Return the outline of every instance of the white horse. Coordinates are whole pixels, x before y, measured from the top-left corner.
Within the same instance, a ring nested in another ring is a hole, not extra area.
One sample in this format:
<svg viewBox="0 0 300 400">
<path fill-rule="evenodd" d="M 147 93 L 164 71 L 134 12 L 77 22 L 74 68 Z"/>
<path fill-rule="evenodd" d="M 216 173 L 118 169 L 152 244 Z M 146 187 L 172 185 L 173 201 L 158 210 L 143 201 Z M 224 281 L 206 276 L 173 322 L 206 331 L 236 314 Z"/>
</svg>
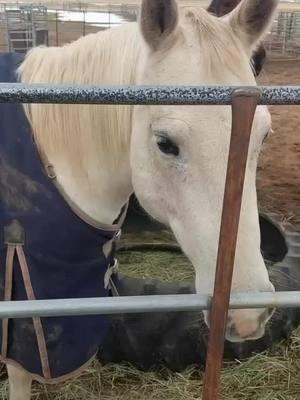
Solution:
<svg viewBox="0 0 300 400">
<path fill-rule="evenodd" d="M 170 227 L 183 250 L 193 264 L 196 274 L 196 289 L 199 294 L 212 293 L 213 288 L 231 123 L 231 112 L 229 106 L 149 106 L 29 105 L 26 109 L 37 144 L 54 167 L 58 182 L 72 201 L 89 216 L 102 223 L 111 224 L 134 191 L 142 205 L 150 215 Z M 200 8 L 186 8 L 179 11 L 175 0 L 143 0 L 140 22 L 89 35 L 60 48 L 36 48 L 30 52 L 19 70 L 21 81 L 25 83 L 50 83 L 116 85 L 150 84 L 155 85 L 256 85 L 249 62 L 252 53 L 264 36 L 271 22 L 278 0 L 245 0 L 226 17 L 216 18 Z M 233 291 L 273 291 L 260 250 L 260 236 L 256 190 L 256 171 L 258 157 L 263 140 L 270 130 L 271 120 L 267 107 L 259 106 L 254 121 L 247 167 L 233 279 Z M 228 340 L 237 341 L 261 338 L 270 315 L 267 309 L 235 310 L 229 312 L 226 336 Z M 30 400 L 32 377 L 10 364 L 8 368 L 11 400 Z"/>
</svg>

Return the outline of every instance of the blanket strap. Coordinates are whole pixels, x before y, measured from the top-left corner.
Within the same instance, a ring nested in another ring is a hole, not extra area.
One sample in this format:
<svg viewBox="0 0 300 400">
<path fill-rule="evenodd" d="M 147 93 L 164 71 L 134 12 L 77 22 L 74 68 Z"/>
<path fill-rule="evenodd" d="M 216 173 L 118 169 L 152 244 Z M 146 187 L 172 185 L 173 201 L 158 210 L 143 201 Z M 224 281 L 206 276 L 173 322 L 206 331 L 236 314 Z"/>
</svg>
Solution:
<svg viewBox="0 0 300 400">
<path fill-rule="evenodd" d="M 12 287 L 14 262 L 16 256 L 19 263 L 28 300 L 35 300 L 34 291 L 32 285 L 28 266 L 23 247 L 25 239 L 24 229 L 18 221 L 14 220 L 9 225 L 4 228 L 4 239 L 7 246 L 6 266 L 5 273 L 5 279 L 4 300 L 9 302 L 12 298 Z M 45 338 L 42 325 L 41 318 L 35 316 L 32 320 L 36 335 L 42 370 L 45 378 L 50 379 L 51 377 L 48 357 Z M 1 353 L 3 358 L 7 358 L 8 344 L 8 319 L 4 319 L 2 322 L 2 342 Z"/>
<path fill-rule="evenodd" d="M 46 379 L 50 379 L 51 377 L 47 350 L 45 338 L 42 325 L 41 318 L 39 317 L 34 317 L 32 318 L 37 340 L 38 346 L 43 374 Z M 18 257 L 26 292 L 28 300 L 36 300 L 30 278 L 29 270 L 23 248 L 21 245 L 17 245 L 16 250 Z"/>
<path fill-rule="evenodd" d="M 121 235 L 121 229 L 119 229 L 114 236 L 108 243 L 103 246 L 103 251 L 109 262 L 108 265 L 104 278 L 104 285 L 105 289 L 110 289 L 114 297 L 115 296 L 119 296 L 117 289 L 113 281 L 112 276 L 118 272 L 118 261 L 115 257 L 118 242 L 120 241 Z"/>
<path fill-rule="evenodd" d="M 12 244 L 7 244 L 7 250 L 5 270 L 5 280 L 4 297 L 4 301 L 10 301 L 12 296 L 12 290 L 13 268 L 13 264 L 16 246 Z M 8 318 L 2 320 L 2 339 L 1 354 L 3 358 L 7 358 L 8 336 Z"/>
<path fill-rule="evenodd" d="M 118 245 L 120 241 L 122 232 L 121 227 L 123 224 L 126 217 L 127 212 L 128 208 L 128 202 L 122 209 L 118 218 L 116 222 L 119 229 L 115 233 L 112 239 L 103 246 L 103 252 L 108 261 L 108 267 L 104 279 L 104 285 L 105 289 L 109 288 L 113 296 L 119 296 L 117 288 L 113 280 L 113 275 L 118 273 L 118 261 L 115 256 L 117 251 Z"/>
</svg>

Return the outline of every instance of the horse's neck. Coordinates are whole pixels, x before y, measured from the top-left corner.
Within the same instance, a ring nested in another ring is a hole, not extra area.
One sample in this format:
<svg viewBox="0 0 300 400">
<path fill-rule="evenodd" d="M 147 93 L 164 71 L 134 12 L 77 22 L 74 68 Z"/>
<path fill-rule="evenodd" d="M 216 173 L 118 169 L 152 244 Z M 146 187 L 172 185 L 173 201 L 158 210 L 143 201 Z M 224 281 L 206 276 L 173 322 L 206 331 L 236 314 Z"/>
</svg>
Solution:
<svg viewBox="0 0 300 400">
<path fill-rule="evenodd" d="M 132 191 L 129 152 L 132 108 L 124 106 L 67 106 L 35 106 L 30 109 L 31 120 L 36 141 L 54 168 L 59 184 L 75 204 L 84 212 L 99 222 L 111 224 L 118 215 L 122 206 L 127 202 Z M 34 51 L 21 69 L 22 80 L 32 82 L 69 83 L 111 85 L 134 84 L 135 70 L 138 54 L 137 29 L 135 24 L 129 24 L 130 26 L 119 28 L 83 38 L 66 48 L 38 50 L 44 52 L 42 56 L 36 55 L 34 69 L 30 63 L 30 57 L 34 57 Z M 41 76 L 38 67 L 45 70 L 46 76 Z M 41 57 L 48 58 L 41 63 Z M 56 69 L 56 76 L 51 72 Z M 36 70 L 35 75 L 31 71 Z"/>
<path fill-rule="evenodd" d="M 75 167 L 70 161 L 64 161 L 59 155 L 51 161 L 60 187 L 77 207 L 82 212 L 86 214 L 97 222 L 110 225 L 115 221 L 119 214 L 122 207 L 127 203 L 132 192 L 131 179 L 131 173 L 129 161 L 129 157 L 124 154 L 117 168 L 109 168 L 109 166 L 101 165 L 97 171 L 94 167 L 89 168 L 82 164 L 82 169 L 87 173 L 78 175 L 74 174 Z M 90 158 L 90 165 L 96 164 Z M 83 146 L 82 153 L 86 152 Z"/>
</svg>

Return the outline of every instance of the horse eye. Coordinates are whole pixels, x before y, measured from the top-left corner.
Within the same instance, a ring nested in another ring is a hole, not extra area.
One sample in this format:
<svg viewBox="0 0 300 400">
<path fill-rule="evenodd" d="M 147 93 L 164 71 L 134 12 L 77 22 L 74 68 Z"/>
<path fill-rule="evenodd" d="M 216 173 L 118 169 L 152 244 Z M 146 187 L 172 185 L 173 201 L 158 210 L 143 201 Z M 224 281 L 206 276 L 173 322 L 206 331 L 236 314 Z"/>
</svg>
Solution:
<svg viewBox="0 0 300 400">
<path fill-rule="evenodd" d="M 172 140 L 165 136 L 158 136 L 157 139 L 157 145 L 161 152 L 168 155 L 178 156 L 179 154 L 179 148 Z"/>
</svg>

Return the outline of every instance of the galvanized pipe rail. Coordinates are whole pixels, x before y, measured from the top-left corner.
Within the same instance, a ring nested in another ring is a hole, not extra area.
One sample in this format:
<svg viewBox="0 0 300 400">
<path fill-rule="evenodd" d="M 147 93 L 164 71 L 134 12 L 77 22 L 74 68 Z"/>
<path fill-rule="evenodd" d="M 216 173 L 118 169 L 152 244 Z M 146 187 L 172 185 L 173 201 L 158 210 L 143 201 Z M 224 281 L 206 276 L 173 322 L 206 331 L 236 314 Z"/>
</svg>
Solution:
<svg viewBox="0 0 300 400">
<path fill-rule="evenodd" d="M 259 91 L 258 105 L 300 105 L 300 86 L 263 86 L 259 87 L 215 86 L 121 86 L 92 86 L 82 85 L 78 86 L 66 85 L 42 85 L 40 84 L 30 85 L 18 83 L 0 83 L 0 103 L 37 103 L 70 104 L 143 105 L 231 105 L 233 93 L 238 89 L 246 91 L 255 89 Z"/>
<path fill-rule="evenodd" d="M 142 313 L 165 312 L 176 312 L 191 311 L 198 312 L 210 309 L 212 300 L 212 296 L 208 295 L 186 294 L 184 295 L 160 295 L 138 296 L 127 296 L 100 298 L 67 299 L 23 301 L 5 301 L 0 302 L 0 319 L 7 318 L 51 317 L 93 315 L 105 315 Z M 275 293 L 265 292 L 258 293 L 242 292 L 232 294 L 230 302 L 230 309 L 246 309 L 266 307 L 274 308 L 275 307 L 287 308 L 300 307 L 300 291 L 290 292 L 279 292 Z"/>
</svg>

